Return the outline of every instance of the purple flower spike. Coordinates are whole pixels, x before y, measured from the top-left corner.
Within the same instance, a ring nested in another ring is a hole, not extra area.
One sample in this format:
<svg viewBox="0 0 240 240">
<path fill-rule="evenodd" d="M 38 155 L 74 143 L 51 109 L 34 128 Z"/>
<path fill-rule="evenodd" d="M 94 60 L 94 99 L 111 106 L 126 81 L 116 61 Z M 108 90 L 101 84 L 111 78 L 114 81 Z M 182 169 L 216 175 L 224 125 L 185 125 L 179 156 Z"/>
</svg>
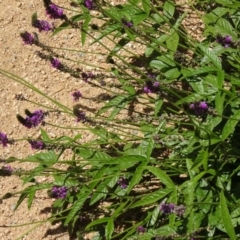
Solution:
<svg viewBox="0 0 240 240">
<path fill-rule="evenodd" d="M 117 183 L 118 184 L 120 188 L 125 189 L 128 187 L 128 182 L 127 181 L 124 177 L 120 177 L 120 178 Z"/>
<path fill-rule="evenodd" d="M 45 144 L 41 141 L 30 140 L 29 142 L 31 146 L 32 149 L 35 150 L 33 149 L 40 150 L 41 150 L 45 148 Z"/>
<path fill-rule="evenodd" d="M 162 203 L 161 203 L 160 207 L 160 211 L 162 211 L 162 213 L 167 214 L 169 214 L 174 212 L 175 205 L 171 203 L 170 204 Z"/>
<path fill-rule="evenodd" d="M 60 8 L 56 5 L 52 3 L 52 4 L 49 5 L 46 10 L 46 14 L 52 19 L 63 19 L 65 16 L 63 12 L 63 9 Z"/>
<path fill-rule="evenodd" d="M 5 147 L 6 147 L 9 142 L 8 137 L 7 139 L 7 135 L 2 132 L 0 132 L 0 144 L 2 144 L 4 148 Z"/>
<path fill-rule="evenodd" d="M 58 198 L 56 199 L 61 198 L 65 198 L 67 194 L 67 188 L 64 186 L 58 187 L 54 186 L 51 191 L 52 193 L 52 197 L 54 198 Z"/>
<path fill-rule="evenodd" d="M 228 35 L 227 35 L 223 37 L 220 35 L 218 35 L 216 39 L 216 43 L 217 42 L 222 45 L 222 46 L 226 48 L 231 46 L 232 42 L 232 37 Z"/>
<path fill-rule="evenodd" d="M 146 93 L 154 93 L 158 92 L 160 87 L 160 83 L 157 81 L 151 82 L 153 81 L 147 81 L 145 87 L 144 85 L 143 92 Z"/>
<path fill-rule="evenodd" d="M 81 92 L 79 91 L 75 91 L 71 94 L 72 96 L 74 101 L 78 101 L 82 96 Z"/>
<path fill-rule="evenodd" d="M 62 66 L 61 62 L 56 58 L 53 58 L 49 61 L 51 61 L 51 64 L 53 68 L 60 69 Z"/>
<path fill-rule="evenodd" d="M 25 127 L 30 128 L 35 127 L 39 125 L 43 122 L 44 116 L 44 114 L 42 110 L 36 110 L 24 119 L 25 118 L 20 117 L 20 121 Z"/>
<path fill-rule="evenodd" d="M 51 25 L 48 21 L 42 20 L 36 20 L 33 25 L 34 27 L 38 28 L 40 32 L 43 31 L 51 31 L 53 28 L 52 23 Z"/>
<path fill-rule="evenodd" d="M 12 167 L 8 165 L 5 166 L 4 167 L 3 165 L 2 170 L 5 176 L 9 176 L 12 175 L 13 171 L 14 171 Z"/>
<path fill-rule="evenodd" d="M 25 32 L 20 34 L 21 37 L 24 43 L 24 44 L 28 45 L 32 45 L 33 44 L 35 40 L 34 36 L 29 33 L 30 32 L 25 31 Z"/>
<path fill-rule="evenodd" d="M 75 113 L 75 114 L 77 118 L 76 117 L 76 122 L 85 122 L 86 120 L 86 115 L 83 111 L 79 111 Z"/>
<path fill-rule="evenodd" d="M 123 18 L 122 21 L 122 22 L 125 26 L 126 27 L 130 28 L 133 27 L 133 23 L 131 21 L 127 21 L 127 20 Z"/>
<path fill-rule="evenodd" d="M 137 232 L 139 233 L 143 233 L 147 230 L 142 226 L 140 226 L 137 228 Z"/>
<path fill-rule="evenodd" d="M 202 102 L 198 102 L 190 104 L 190 109 L 194 110 L 195 114 L 197 115 L 201 115 L 206 114 L 208 110 L 208 106 L 206 102 L 204 101 L 200 101 Z"/>
<path fill-rule="evenodd" d="M 88 82 L 88 79 L 93 79 L 94 78 L 94 74 L 91 72 L 87 73 L 83 72 L 82 75 L 83 80 L 84 82 Z"/>
<path fill-rule="evenodd" d="M 94 6 L 93 0 L 85 0 L 84 2 L 84 6 L 88 9 L 91 10 L 95 7 Z"/>
</svg>

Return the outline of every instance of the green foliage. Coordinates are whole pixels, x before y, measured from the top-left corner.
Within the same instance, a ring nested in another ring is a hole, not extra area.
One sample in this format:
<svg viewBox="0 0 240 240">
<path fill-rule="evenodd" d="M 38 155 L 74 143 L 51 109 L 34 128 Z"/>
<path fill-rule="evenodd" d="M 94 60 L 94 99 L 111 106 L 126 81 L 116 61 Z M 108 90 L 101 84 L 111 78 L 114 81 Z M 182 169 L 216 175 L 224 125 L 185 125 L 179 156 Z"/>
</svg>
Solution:
<svg viewBox="0 0 240 240">
<path fill-rule="evenodd" d="M 83 235 L 89 232 L 96 232 L 94 239 L 150 239 L 160 237 L 168 239 L 236 239 L 240 238 L 239 219 L 240 212 L 239 167 L 240 102 L 239 98 L 240 82 L 239 21 L 238 2 L 233 0 L 198 1 L 189 7 L 193 10 L 199 9 L 205 11 L 202 19 L 205 25 L 203 40 L 199 41 L 190 36 L 188 29 L 184 29 L 183 20 L 188 17 L 186 12 L 182 13 L 174 1 L 130 0 L 126 3 L 113 6 L 108 2 L 94 1 L 94 11 L 87 8 L 83 1 L 78 0 L 79 10 L 76 15 L 64 18 L 59 26 L 53 30 L 53 35 L 70 28 L 79 29 L 81 45 L 88 44 L 89 38 L 92 45 L 97 44 L 103 48 L 113 83 L 100 84 L 105 73 L 97 75 L 94 79 L 88 79 L 90 88 L 94 86 L 105 90 L 109 95 L 107 101 L 92 115 L 84 120 L 85 129 L 94 136 L 88 142 L 84 141 L 84 133 L 76 130 L 75 136 L 62 136 L 52 139 L 48 134 L 44 126 L 40 129 L 41 139 L 46 146 L 45 150 L 28 157 L 22 161 L 38 163 L 32 171 L 19 173 L 24 183 L 29 184 L 21 193 L 15 209 L 27 198 L 30 209 L 37 191 L 48 190 L 50 196 L 54 198 L 52 188 L 63 186 L 67 188 L 67 196 L 54 200 L 51 221 L 61 221 L 68 229 L 70 236 L 82 239 Z M 32 89 L 43 96 L 44 94 L 24 80 L 0 69 L 0 73 Z M 62 111 L 70 116 L 74 115 L 68 107 L 45 95 L 50 100 Z M 54 180 L 46 184 L 38 183 L 37 178 L 44 175 L 51 176 Z M 174 203 L 174 210 L 165 213 L 162 205 Z M 71 159 L 62 159 L 63 154 L 68 149 L 72 154 Z M 142 48 L 134 50 L 129 46 L 140 44 Z M 49 49 L 39 41 L 37 45 L 45 50 Z M 2 200 L 15 194 L 9 193 L 2 196 Z M 58 163 L 63 164 L 64 168 L 58 168 Z M 35 12 L 32 22 L 38 18 Z M 8 162 L 19 160 L 12 157 Z M 224 38 L 231 37 L 230 42 Z M 140 232 L 140 226 L 145 228 Z"/>
</svg>

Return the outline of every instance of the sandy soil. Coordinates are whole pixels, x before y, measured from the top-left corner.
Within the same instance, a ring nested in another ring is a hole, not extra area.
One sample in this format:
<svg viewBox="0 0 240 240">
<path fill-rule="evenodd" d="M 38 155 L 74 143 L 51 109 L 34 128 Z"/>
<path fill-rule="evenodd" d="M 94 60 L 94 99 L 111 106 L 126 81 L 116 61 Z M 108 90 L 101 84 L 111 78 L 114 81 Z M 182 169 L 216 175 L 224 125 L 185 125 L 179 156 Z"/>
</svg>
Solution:
<svg viewBox="0 0 240 240">
<path fill-rule="evenodd" d="M 24 45 L 19 36 L 21 31 L 38 32 L 31 25 L 31 15 L 37 11 L 39 19 L 43 19 L 48 20 L 41 0 L 0 0 L 0 50 L 1 56 L 0 67 L 16 74 L 24 78 L 41 90 L 70 108 L 74 105 L 70 93 L 75 90 L 80 90 L 85 97 L 82 102 L 91 108 L 96 108 L 96 104 L 89 99 L 96 97 L 101 93 L 98 89 L 92 88 L 80 79 L 75 79 L 68 73 L 64 73 L 51 68 L 49 61 L 41 60 L 36 53 L 39 49 L 39 47 Z M 0 206 L 0 240 L 29 239 L 54 239 L 65 240 L 69 239 L 67 233 L 58 225 L 51 226 L 49 223 L 44 223 L 31 231 L 37 224 L 23 225 L 26 223 L 31 223 L 43 220 L 50 216 L 49 208 L 53 201 L 45 192 L 38 193 L 29 212 L 26 201 L 16 211 L 12 211 L 19 197 L 13 197 L 9 199 L 5 199 Z M 39 128 L 33 129 L 26 129 L 17 121 L 16 114 L 24 115 L 24 110 L 27 109 L 33 111 L 40 108 L 35 104 L 30 102 L 38 102 L 49 107 L 54 107 L 54 105 L 42 97 L 32 91 L 13 81 L 0 75 L 0 99 L 1 103 L 0 108 L 0 132 L 6 133 L 9 139 L 36 138 L 39 136 Z M 51 38 L 49 33 L 39 33 L 40 40 L 52 46 L 86 50 L 91 52 L 102 51 L 101 46 L 97 45 L 89 47 L 82 47 L 79 38 L 79 34 L 72 30 L 67 30 Z M 5 148 L 0 147 L 0 167 L 6 165 L 5 160 L 11 156 L 22 158 L 35 152 L 31 149 L 27 141 L 17 141 L 13 144 Z M 23 190 L 22 181 L 15 175 L 8 177 L 0 177 L 0 193 L 2 195 L 8 192 L 17 192 Z M 81 123 L 76 124 L 74 118 L 52 112 L 45 120 L 57 125 L 81 126 Z M 72 57 L 78 61 L 87 61 L 104 67 L 104 56 L 98 55 L 97 57 L 80 53 L 74 53 L 64 52 L 66 57 Z M 44 128 L 52 138 L 66 134 L 71 136 L 79 133 L 76 131 L 68 131 L 46 125 Z M 15 169 L 31 169 L 35 165 L 28 163 L 11 163 L 10 165 Z M 81 65 L 83 64 L 72 63 L 72 67 L 78 67 L 85 71 L 92 71 L 97 73 L 100 69 Z M 54 3 L 67 8 L 74 9 L 70 4 L 71 0 L 55 0 Z M 16 94 L 22 94 L 28 101 L 20 101 L 16 100 Z M 84 140 L 86 141 L 91 137 L 88 133 L 83 133 Z M 43 177 L 37 180 L 43 182 L 48 181 L 48 177 Z M 57 26 L 59 21 L 54 21 Z M 22 224 L 23 226 L 15 227 Z"/>
</svg>

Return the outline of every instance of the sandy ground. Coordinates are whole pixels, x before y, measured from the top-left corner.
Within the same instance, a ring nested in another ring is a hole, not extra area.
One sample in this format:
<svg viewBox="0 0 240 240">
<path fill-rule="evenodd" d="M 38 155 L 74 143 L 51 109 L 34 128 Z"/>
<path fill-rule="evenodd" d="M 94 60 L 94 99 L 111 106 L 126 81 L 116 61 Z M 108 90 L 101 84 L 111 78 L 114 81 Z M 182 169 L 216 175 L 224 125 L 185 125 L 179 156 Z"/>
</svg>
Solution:
<svg viewBox="0 0 240 240">
<path fill-rule="evenodd" d="M 40 48 L 34 46 L 24 45 L 20 38 L 19 34 L 26 30 L 30 32 L 38 32 L 31 25 L 31 15 L 37 11 L 39 19 L 43 19 L 48 20 L 41 0 L 0 0 L 0 51 L 1 55 L 0 68 L 7 70 L 24 78 L 50 96 L 64 104 L 70 108 L 74 105 L 70 93 L 79 89 L 86 98 L 81 101 L 90 108 L 94 108 L 97 106 L 89 99 L 97 96 L 101 93 L 99 89 L 92 88 L 80 79 L 75 79 L 68 73 L 64 73 L 50 67 L 49 61 L 43 60 L 38 57 L 36 53 Z M 65 240 L 69 239 L 67 233 L 58 225 L 51 226 L 49 223 L 44 223 L 31 231 L 37 224 L 24 225 L 24 224 L 41 221 L 50 216 L 49 208 L 54 201 L 47 196 L 46 192 L 42 192 L 37 195 L 33 204 L 29 212 L 26 201 L 16 211 L 12 211 L 19 197 L 14 197 L 4 200 L 0 206 L 0 240 L 29 239 L 39 240 L 42 239 L 54 239 Z M 32 91 L 13 81 L 0 75 L 0 99 L 1 103 L 0 108 L 0 132 L 6 133 L 9 139 L 33 138 L 37 138 L 40 133 L 39 128 L 33 129 L 26 129 L 17 121 L 16 114 L 24 115 L 24 110 L 27 109 L 33 111 L 40 108 L 36 105 L 27 101 L 20 101 L 16 100 L 16 95 L 21 94 L 28 100 L 34 102 L 38 102 L 49 107 L 54 107 L 54 105 L 42 97 Z M 101 46 L 95 45 L 88 47 L 82 47 L 79 38 L 79 34 L 72 30 L 67 30 L 51 38 L 49 33 L 39 33 L 40 40 L 52 46 L 59 47 L 72 48 L 96 52 L 102 51 Z M 5 160 L 11 156 L 22 158 L 34 153 L 27 141 L 16 141 L 14 144 L 4 148 L 0 145 L 0 167 L 6 165 Z M 17 192 L 23 189 L 22 182 L 19 177 L 14 176 L 0 177 L 0 193 L 2 195 L 8 192 Z M 76 53 L 62 52 L 67 57 L 71 57 L 78 61 L 87 61 L 100 66 L 104 66 L 104 56 L 99 55 L 95 56 L 82 53 Z M 58 125 L 81 126 L 75 122 L 74 118 L 60 114 L 52 113 L 47 117 L 46 121 Z M 44 128 L 52 138 L 66 134 L 71 136 L 77 134 L 77 131 L 64 130 L 46 125 Z M 31 169 L 35 165 L 28 163 L 11 163 L 10 165 L 15 169 Z M 71 63 L 74 68 L 78 67 L 85 71 L 92 71 L 97 73 L 100 69 L 86 66 L 79 63 Z M 71 0 L 55 0 L 54 3 L 70 9 L 74 9 L 70 4 Z M 91 136 L 86 133 L 82 133 L 86 142 Z M 38 182 L 43 182 L 48 181 L 47 177 L 41 177 Z M 54 20 L 55 24 L 58 25 L 59 21 Z M 23 226 L 16 227 L 18 224 Z"/>
</svg>

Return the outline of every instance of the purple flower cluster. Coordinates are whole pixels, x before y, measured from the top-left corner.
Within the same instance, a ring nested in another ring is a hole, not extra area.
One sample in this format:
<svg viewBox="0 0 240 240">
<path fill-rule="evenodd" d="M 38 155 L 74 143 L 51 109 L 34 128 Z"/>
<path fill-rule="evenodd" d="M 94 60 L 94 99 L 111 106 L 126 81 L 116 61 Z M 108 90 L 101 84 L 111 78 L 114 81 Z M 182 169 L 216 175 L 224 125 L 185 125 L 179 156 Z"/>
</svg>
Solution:
<svg viewBox="0 0 240 240">
<path fill-rule="evenodd" d="M 124 177 L 120 177 L 117 183 L 118 184 L 120 188 L 125 189 L 128 187 L 128 183 L 126 179 Z"/>
<path fill-rule="evenodd" d="M 63 19 L 65 16 L 63 12 L 63 9 L 60 8 L 56 5 L 52 3 L 53 4 L 49 4 L 51 5 L 47 6 L 46 10 L 46 14 L 52 19 Z"/>
<path fill-rule="evenodd" d="M 29 142 L 31 146 L 32 149 L 35 150 L 33 149 L 40 150 L 41 150 L 45 148 L 45 146 L 44 142 L 41 141 L 31 140 Z"/>
<path fill-rule="evenodd" d="M 84 6 L 88 9 L 91 10 L 95 7 L 94 6 L 93 0 L 85 0 L 84 2 Z"/>
<path fill-rule="evenodd" d="M 51 31 L 53 29 L 53 25 L 48 22 L 49 21 L 41 20 L 36 20 L 33 24 L 34 27 L 38 28 L 40 32 L 43 31 Z"/>
<path fill-rule="evenodd" d="M 197 115 L 201 115 L 206 114 L 208 110 L 208 106 L 206 102 L 204 101 L 199 101 L 201 102 L 196 102 L 189 105 L 190 109 L 194 110 L 195 114 Z"/>
<path fill-rule="evenodd" d="M 12 167 L 8 165 L 4 166 L 3 166 L 1 170 L 2 170 L 2 172 L 5 176 L 9 176 L 12 175 L 13 171 L 14 171 Z"/>
<path fill-rule="evenodd" d="M 77 118 L 76 117 L 76 122 L 85 122 L 86 120 L 86 116 L 85 112 L 79 110 L 75 112 L 75 114 Z"/>
<path fill-rule="evenodd" d="M 90 72 L 91 73 L 87 73 L 83 72 L 82 75 L 83 80 L 84 82 L 88 82 L 88 79 L 93 79 L 94 78 L 94 74 Z"/>
<path fill-rule="evenodd" d="M 74 101 L 78 101 L 82 96 L 81 92 L 77 90 L 72 93 L 71 94 L 73 98 Z"/>
<path fill-rule="evenodd" d="M 224 47 L 226 48 L 230 46 L 231 46 L 232 42 L 232 37 L 228 35 L 224 36 L 224 37 L 220 35 L 218 35 L 216 39 L 216 42 L 220 44 Z"/>
<path fill-rule="evenodd" d="M 133 27 L 133 23 L 131 21 L 127 21 L 127 20 L 123 18 L 122 20 L 121 20 L 124 25 L 124 26 L 129 28 Z"/>
<path fill-rule="evenodd" d="M 29 33 L 30 32 L 25 31 L 25 32 L 20 34 L 21 37 L 24 43 L 24 44 L 31 45 L 33 44 L 35 40 L 34 36 Z"/>
<path fill-rule="evenodd" d="M 37 110 L 27 116 L 25 119 L 21 117 L 19 117 L 20 122 L 26 127 L 30 129 L 30 128 L 35 127 L 39 125 L 43 122 L 44 116 L 44 114 L 42 110 Z"/>
<path fill-rule="evenodd" d="M 49 61 L 51 62 L 51 66 L 54 68 L 59 69 L 62 67 L 62 64 L 57 58 L 53 58 Z"/>
<path fill-rule="evenodd" d="M 147 230 L 142 226 L 140 226 L 137 228 L 137 232 L 139 233 L 143 233 Z"/>
<path fill-rule="evenodd" d="M 160 87 L 160 83 L 157 81 L 152 82 L 154 81 L 147 81 L 145 87 L 144 85 L 143 92 L 146 93 L 154 93 L 158 92 Z"/>
<path fill-rule="evenodd" d="M 161 212 L 165 214 L 169 214 L 174 212 L 175 205 L 171 203 L 169 204 L 163 202 L 163 203 L 160 204 L 160 208 L 159 208 Z"/>
<path fill-rule="evenodd" d="M 67 194 L 67 188 L 64 186 L 59 187 L 55 186 L 54 186 L 51 191 L 53 199 L 54 198 L 58 198 L 56 199 L 61 198 L 65 198 Z"/>
<path fill-rule="evenodd" d="M 182 205 L 178 206 L 172 203 L 167 204 L 167 203 L 164 202 L 160 204 L 160 208 L 159 208 L 162 213 L 165 214 L 169 214 L 174 213 L 178 216 L 180 217 L 184 215 L 186 207 Z"/>
<path fill-rule="evenodd" d="M 2 132 L 0 132 L 0 144 L 2 144 L 4 148 L 5 147 L 6 147 L 9 142 L 8 137 L 7 139 L 7 135 Z"/>
</svg>

